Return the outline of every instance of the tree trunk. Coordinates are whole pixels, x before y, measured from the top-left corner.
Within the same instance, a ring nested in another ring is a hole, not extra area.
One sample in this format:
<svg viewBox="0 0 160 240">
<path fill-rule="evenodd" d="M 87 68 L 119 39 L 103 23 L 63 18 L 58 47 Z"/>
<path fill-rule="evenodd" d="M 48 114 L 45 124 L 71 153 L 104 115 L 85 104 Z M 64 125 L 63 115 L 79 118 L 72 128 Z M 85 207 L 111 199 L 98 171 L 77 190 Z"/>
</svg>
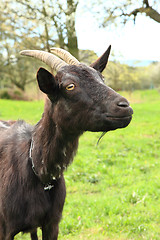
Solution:
<svg viewBox="0 0 160 240">
<path fill-rule="evenodd" d="M 76 10 L 78 3 L 79 2 L 75 3 L 74 2 L 73 0 L 67 0 L 67 7 L 66 20 L 67 34 L 68 42 L 67 47 L 68 45 L 68 51 L 74 56 L 78 59 L 79 59 L 79 55 L 78 44 L 76 32 L 75 25 L 75 18 Z"/>
<path fill-rule="evenodd" d="M 43 10 L 42 10 L 44 17 L 44 22 L 45 32 L 46 46 L 47 51 L 50 52 L 49 37 L 49 35 L 47 23 L 45 20 L 45 19 L 47 16 L 46 10 L 45 7 L 45 2 L 46 1 L 42 0 Z"/>
</svg>

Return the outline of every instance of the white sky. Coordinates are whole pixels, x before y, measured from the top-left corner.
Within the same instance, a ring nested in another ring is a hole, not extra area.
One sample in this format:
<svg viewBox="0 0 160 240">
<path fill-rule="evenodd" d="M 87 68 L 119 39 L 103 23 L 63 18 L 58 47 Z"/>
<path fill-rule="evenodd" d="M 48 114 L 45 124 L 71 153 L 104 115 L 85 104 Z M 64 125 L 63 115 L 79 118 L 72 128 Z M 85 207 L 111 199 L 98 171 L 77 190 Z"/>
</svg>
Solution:
<svg viewBox="0 0 160 240">
<path fill-rule="evenodd" d="M 118 58 L 117 60 L 145 60 L 160 61 L 160 23 L 158 23 L 148 17 L 142 15 L 138 16 L 136 20 L 136 24 L 133 23 L 133 21 L 129 21 L 126 25 L 121 25 L 117 27 L 113 26 L 106 27 L 105 29 L 100 29 L 96 21 L 90 13 L 86 14 L 78 14 L 76 27 L 78 38 L 78 44 L 80 49 L 87 49 L 94 50 L 100 56 L 107 48 L 110 43 L 112 46 L 112 50 Z"/>
</svg>

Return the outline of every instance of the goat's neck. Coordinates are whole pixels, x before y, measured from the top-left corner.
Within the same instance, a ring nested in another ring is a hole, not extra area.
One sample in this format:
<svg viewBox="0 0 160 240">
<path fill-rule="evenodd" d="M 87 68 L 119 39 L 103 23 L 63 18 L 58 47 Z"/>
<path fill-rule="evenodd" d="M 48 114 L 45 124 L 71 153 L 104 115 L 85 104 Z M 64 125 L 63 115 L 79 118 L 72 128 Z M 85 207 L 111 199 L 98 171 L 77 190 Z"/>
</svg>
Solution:
<svg viewBox="0 0 160 240">
<path fill-rule="evenodd" d="M 33 135 L 33 143 L 32 158 L 34 163 L 35 169 L 40 179 L 45 183 L 49 182 L 53 178 L 58 178 L 72 161 L 78 147 L 78 143 L 79 135 L 72 135 L 67 133 L 59 127 L 53 119 L 53 107 L 51 103 L 47 102 L 44 113 L 42 118 L 39 122 L 35 127 Z"/>
</svg>

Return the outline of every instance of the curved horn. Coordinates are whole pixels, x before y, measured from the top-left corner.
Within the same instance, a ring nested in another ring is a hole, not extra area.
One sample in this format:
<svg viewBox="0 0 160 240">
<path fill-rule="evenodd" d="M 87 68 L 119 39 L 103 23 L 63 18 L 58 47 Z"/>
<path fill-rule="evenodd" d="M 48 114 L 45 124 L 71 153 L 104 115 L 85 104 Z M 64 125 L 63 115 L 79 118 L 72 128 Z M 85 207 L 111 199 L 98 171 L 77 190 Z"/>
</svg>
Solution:
<svg viewBox="0 0 160 240">
<path fill-rule="evenodd" d="M 34 57 L 42 61 L 52 68 L 52 69 L 57 71 L 62 67 L 68 65 L 65 62 L 57 57 L 50 53 L 38 50 L 24 50 L 20 52 L 21 55 L 30 56 L 30 57 Z"/>
<path fill-rule="evenodd" d="M 59 48 L 51 48 L 51 50 L 50 48 L 51 52 L 62 58 L 65 62 L 71 65 L 79 65 L 80 63 L 78 60 L 67 51 L 63 49 Z"/>
</svg>

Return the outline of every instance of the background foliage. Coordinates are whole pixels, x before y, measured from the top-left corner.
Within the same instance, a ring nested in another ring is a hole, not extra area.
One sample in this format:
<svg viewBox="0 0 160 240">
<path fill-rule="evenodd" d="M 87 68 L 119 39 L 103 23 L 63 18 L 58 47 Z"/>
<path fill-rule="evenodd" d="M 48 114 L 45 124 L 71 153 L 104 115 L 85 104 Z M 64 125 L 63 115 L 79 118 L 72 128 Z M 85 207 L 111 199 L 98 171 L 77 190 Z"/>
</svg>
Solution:
<svg viewBox="0 0 160 240">
<path fill-rule="evenodd" d="M 80 2 L 80 0 L 45 0 L 47 1 L 41 0 L 38 3 L 33 0 L 2 0 L 0 7 L 0 92 L 0 96 L 14 98 L 15 94 L 10 90 L 18 91 L 20 96 L 20 90 L 25 92 L 27 88 L 31 88 L 34 86 L 35 78 L 35 74 L 39 66 L 39 62 L 28 58 L 24 58 L 19 55 L 20 50 L 25 49 L 39 49 L 47 51 L 50 51 L 50 47 L 56 46 L 66 49 L 79 59 L 79 60 L 88 64 L 97 58 L 95 52 L 78 49 L 78 40 L 75 26 L 76 20 L 76 12 Z M 81 11 L 90 11 L 95 17 L 99 23 L 100 26 L 105 28 L 108 25 L 113 23 L 117 25 L 125 22 L 129 19 L 135 20 L 138 14 L 144 13 L 159 23 L 159 14 L 160 6 L 159 1 L 144 0 L 138 1 L 130 0 L 112 1 L 108 0 L 104 2 L 100 0 L 96 1 L 86 1 L 83 5 Z M 148 88 L 159 87 L 160 81 L 160 64 L 157 62 L 152 63 L 148 66 L 144 67 L 135 67 L 120 63 L 121 62 L 114 61 L 110 62 L 108 70 L 104 73 L 107 83 L 116 90 L 128 90 L 132 91 L 136 89 L 144 89 Z M 25 94 L 21 92 L 21 96 Z"/>
</svg>

